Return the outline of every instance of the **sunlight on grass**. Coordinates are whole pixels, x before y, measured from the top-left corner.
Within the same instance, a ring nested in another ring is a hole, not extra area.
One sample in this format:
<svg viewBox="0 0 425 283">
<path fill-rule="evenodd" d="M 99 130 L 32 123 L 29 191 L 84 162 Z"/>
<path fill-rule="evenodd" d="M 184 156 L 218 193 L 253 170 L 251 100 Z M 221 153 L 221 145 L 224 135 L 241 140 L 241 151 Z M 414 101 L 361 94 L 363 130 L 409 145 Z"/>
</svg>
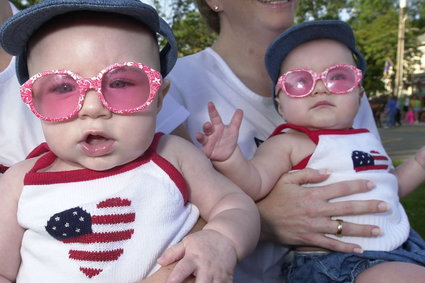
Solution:
<svg viewBox="0 0 425 283">
<path fill-rule="evenodd" d="M 425 184 L 422 184 L 418 189 L 408 196 L 402 199 L 401 201 L 408 215 L 411 226 L 425 239 Z"/>
<path fill-rule="evenodd" d="M 413 229 L 417 231 L 425 239 L 425 184 L 423 184 L 408 196 L 402 199 L 401 201 L 406 211 L 411 225 Z M 399 161 L 394 161 L 394 166 L 398 166 L 402 163 Z"/>
</svg>

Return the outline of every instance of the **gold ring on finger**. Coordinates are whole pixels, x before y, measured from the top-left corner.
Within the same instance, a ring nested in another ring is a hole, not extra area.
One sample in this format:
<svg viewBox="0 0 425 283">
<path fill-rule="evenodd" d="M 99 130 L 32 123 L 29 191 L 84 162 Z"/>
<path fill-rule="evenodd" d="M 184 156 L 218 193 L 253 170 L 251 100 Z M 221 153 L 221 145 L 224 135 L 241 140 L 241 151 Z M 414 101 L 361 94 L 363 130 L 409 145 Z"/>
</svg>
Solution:
<svg viewBox="0 0 425 283">
<path fill-rule="evenodd" d="M 336 219 L 335 221 L 338 223 L 337 230 L 335 234 L 336 236 L 341 237 L 342 237 L 343 227 L 343 223 L 345 222 L 341 219 Z"/>
</svg>

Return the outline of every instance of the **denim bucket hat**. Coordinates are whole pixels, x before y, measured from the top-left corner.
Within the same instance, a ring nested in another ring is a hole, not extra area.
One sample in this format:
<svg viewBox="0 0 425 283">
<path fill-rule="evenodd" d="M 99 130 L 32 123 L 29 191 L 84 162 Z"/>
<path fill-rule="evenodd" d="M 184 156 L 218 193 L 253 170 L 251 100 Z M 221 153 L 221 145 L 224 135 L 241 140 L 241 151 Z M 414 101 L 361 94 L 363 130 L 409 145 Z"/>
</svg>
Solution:
<svg viewBox="0 0 425 283">
<path fill-rule="evenodd" d="M 266 51 L 265 62 L 268 73 L 273 83 L 273 100 L 275 97 L 275 87 L 279 77 L 281 66 L 287 55 L 294 49 L 300 45 L 309 41 L 320 39 L 332 39 L 340 42 L 349 48 L 353 54 L 358 68 L 365 74 L 366 68 L 366 61 L 363 55 L 357 48 L 353 31 L 347 23 L 339 20 L 319 20 L 306 22 L 293 26 L 282 33 L 273 41 Z"/>
<path fill-rule="evenodd" d="M 7 20 L 0 29 L 0 43 L 4 50 L 12 55 L 16 55 L 16 71 L 19 82 L 22 84 L 29 79 L 26 56 L 27 50 L 27 44 L 31 37 L 40 27 L 51 19 L 59 15 L 71 12 L 84 11 L 105 12 L 130 16 L 144 25 L 155 34 L 159 34 L 167 40 L 166 44 L 160 52 L 161 75 L 164 77 L 169 73 L 175 64 L 178 54 L 177 45 L 172 31 L 168 24 L 161 18 L 153 7 L 138 0 L 43 0 L 32 6 L 19 12 Z"/>
</svg>

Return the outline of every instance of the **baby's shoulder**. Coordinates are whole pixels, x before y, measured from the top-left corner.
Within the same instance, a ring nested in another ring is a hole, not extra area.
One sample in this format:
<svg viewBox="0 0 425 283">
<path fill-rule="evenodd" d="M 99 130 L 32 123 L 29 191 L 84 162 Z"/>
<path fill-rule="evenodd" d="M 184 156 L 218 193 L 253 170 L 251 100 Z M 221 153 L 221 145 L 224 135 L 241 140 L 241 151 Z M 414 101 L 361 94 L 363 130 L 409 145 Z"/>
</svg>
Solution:
<svg viewBox="0 0 425 283">
<path fill-rule="evenodd" d="M 170 162 L 178 168 L 181 166 L 182 162 L 186 161 L 188 162 L 194 158 L 204 157 L 200 149 L 196 147 L 193 143 L 185 139 L 175 135 L 162 135 L 157 148 L 157 153 Z"/>
<path fill-rule="evenodd" d="M 289 131 L 281 134 L 275 135 L 271 137 L 265 142 L 260 146 L 259 150 L 278 159 L 287 158 L 288 156 L 293 164 L 297 164 L 299 160 L 311 154 L 316 149 L 316 145 L 309 137 L 309 136 L 302 132 L 292 130 Z M 262 147 L 268 147 L 262 149 Z"/>
<path fill-rule="evenodd" d="M 11 194 L 19 196 L 22 190 L 23 186 L 23 181 L 26 173 L 31 170 L 34 166 L 39 157 L 34 157 L 36 158 L 27 159 L 17 163 L 8 169 L 0 178 L 0 194 L 4 196 L 4 194 Z"/>
<path fill-rule="evenodd" d="M 307 134 L 297 131 L 293 130 L 289 130 L 289 131 L 279 134 L 273 136 L 268 139 L 265 143 L 268 143 L 281 146 L 284 147 L 293 147 L 293 146 L 297 147 L 301 145 L 310 144 L 310 143 L 314 144 Z"/>
<path fill-rule="evenodd" d="M 175 135 L 169 134 L 167 135 L 162 135 L 158 143 L 157 150 L 158 153 L 166 154 L 170 154 L 170 153 L 179 155 L 183 153 L 177 152 L 177 150 L 190 150 L 188 151 L 194 150 L 192 149 L 198 150 L 194 144 L 187 140 L 181 137 Z"/>
</svg>

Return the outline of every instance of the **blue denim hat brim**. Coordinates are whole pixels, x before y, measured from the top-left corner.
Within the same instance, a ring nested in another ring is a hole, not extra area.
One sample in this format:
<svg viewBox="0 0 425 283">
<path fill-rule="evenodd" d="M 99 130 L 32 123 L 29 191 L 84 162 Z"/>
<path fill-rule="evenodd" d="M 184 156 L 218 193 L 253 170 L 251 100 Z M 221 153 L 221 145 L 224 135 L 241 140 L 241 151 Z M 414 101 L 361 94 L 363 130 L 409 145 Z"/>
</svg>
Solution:
<svg viewBox="0 0 425 283">
<path fill-rule="evenodd" d="M 161 74 L 164 77 L 169 73 L 175 64 L 178 56 L 177 44 L 170 26 L 161 18 L 153 7 L 138 0 L 45 0 L 19 12 L 7 20 L 0 29 L 0 43 L 4 50 L 12 55 L 16 55 L 16 69 L 19 82 L 22 84 L 29 78 L 27 65 L 26 54 L 27 43 L 35 32 L 44 24 L 51 19 L 62 14 L 79 11 L 88 11 L 114 13 L 128 16 L 140 22 L 155 34 L 159 34 L 168 41 L 160 53 Z"/>
<path fill-rule="evenodd" d="M 273 83 L 273 100 L 275 97 L 275 87 L 279 77 L 281 66 L 287 55 L 294 49 L 300 45 L 309 41 L 320 39 L 330 39 L 338 41 L 347 46 L 353 53 L 355 57 L 357 66 L 362 71 L 364 76 L 366 69 L 366 61 L 363 55 L 357 48 L 353 31 L 347 23 L 339 20 L 316 20 L 302 23 L 294 26 L 281 33 L 271 44 L 266 51 L 265 62 L 268 73 Z"/>
</svg>

